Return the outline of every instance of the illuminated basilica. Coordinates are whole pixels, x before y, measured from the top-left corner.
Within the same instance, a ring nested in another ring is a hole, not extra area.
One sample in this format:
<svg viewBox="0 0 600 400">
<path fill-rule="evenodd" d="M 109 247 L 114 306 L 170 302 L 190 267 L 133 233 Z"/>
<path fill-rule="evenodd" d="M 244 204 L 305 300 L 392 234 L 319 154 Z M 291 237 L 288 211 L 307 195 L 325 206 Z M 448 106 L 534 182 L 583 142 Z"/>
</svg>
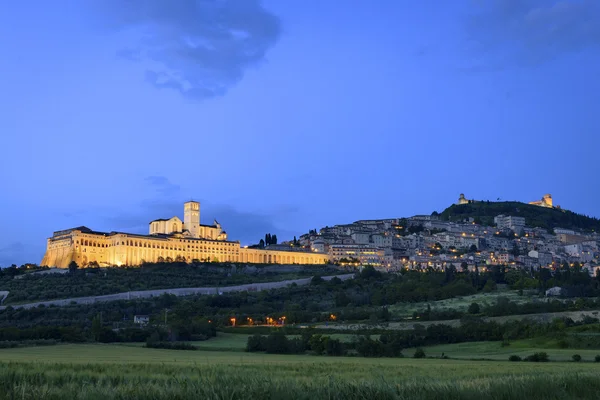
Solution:
<svg viewBox="0 0 600 400">
<path fill-rule="evenodd" d="M 66 269 L 73 260 L 80 266 L 95 264 L 102 266 L 136 266 L 146 262 L 177 261 L 206 261 L 281 264 L 324 264 L 330 260 L 327 254 L 291 248 L 287 251 L 240 247 L 239 241 L 229 241 L 226 233 L 217 221 L 210 225 L 200 224 L 200 202 L 190 201 L 184 204 L 184 221 L 175 216 L 169 219 L 158 219 L 149 223 L 149 233 L 145 235 L 117 232 L 96 232 L 84 226 L 56 232 L 48 239 L 46 252 L 40 265 Z"/>
</svg>

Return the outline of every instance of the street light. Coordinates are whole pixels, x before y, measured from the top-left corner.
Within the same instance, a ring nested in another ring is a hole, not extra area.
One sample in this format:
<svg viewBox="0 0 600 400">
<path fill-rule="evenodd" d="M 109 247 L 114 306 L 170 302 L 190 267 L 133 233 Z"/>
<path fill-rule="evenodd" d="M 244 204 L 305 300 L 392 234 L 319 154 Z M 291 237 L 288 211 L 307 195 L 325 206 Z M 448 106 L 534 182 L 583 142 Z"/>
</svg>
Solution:
<svg viewBox="0 0 600 400">
<path fill-rule="evenodd" d="M 234 326 L 235 328 L 236 318 L 234 317 L 230 319 L 230 320 L 232 324 L 232 326 Z"/>
</svg>

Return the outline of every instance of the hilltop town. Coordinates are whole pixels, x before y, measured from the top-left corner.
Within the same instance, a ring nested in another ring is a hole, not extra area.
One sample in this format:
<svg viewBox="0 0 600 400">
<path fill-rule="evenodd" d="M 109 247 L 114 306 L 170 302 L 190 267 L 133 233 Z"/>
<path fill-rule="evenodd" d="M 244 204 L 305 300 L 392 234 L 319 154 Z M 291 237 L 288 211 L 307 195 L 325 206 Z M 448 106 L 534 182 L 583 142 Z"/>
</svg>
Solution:
<svg viewBox="0 0 600 400">
<path fill-rule="evenodd" d="M 462 193 L 456 204 L 441 213 L 434 212 L 430 215 L 417 215 L 410 217 L 373 220 L 362 220 L 312 231 L 299 237 L 299 245 L 309 246 L 316 252 L 329 254 L 331 261 L 343 265 L 371 265 L 388 269 L 435 269 L 442 270 L 451 264 L 459 270 L 484 268 L 495 265 L 506 265 L 515 268 L 537 269 L 541 267 L 553 268 L 564 263 L 573 264 L 577 263 L 594 275 L 600 264 L 599 256 L 600 234 L 592 229 L 584 230 L 570 223 L 568 227 L 552 226 L 548 219 L 557 220 L 555 214 L 544 220 L 544 212 L 557 213 L 560 223 L 570 218 L 579 221 L 592 222 L 585 227 L 598 225 L 598 220 L 578 215 L 553 206 L 551 195 L 545 195 L 541 201 L 526 203 L 493 203 L 467 200 Z M 488 214 L 495 209 L 514 209 L 516 214 L 527 213 L 528 218 L 518 215 L 500 214 L 489 216 L 469 216 L 478 212 L 468 207 L 487 207 Z"/>
</svg>

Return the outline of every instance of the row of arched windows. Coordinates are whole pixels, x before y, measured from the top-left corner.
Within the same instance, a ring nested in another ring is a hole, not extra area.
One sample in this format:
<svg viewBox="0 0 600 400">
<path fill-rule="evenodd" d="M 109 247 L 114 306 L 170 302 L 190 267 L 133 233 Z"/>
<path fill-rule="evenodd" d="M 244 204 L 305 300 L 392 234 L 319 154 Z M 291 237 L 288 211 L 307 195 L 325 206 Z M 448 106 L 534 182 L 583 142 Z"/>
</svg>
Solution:
<svg viewBox="0 0 600 400">
<path fill-rule="evenodd" d="M 186 252 L 196 252 L 200 251 L 205 252 L 219 252 L 222 254 L 228 253 L 233 254 L 236 249 L 234 246 L 238 243 L 230 243 L 228 242 L 220 243 L 216 246 L 196 245 L 192 245 L 188 244 L 187 246 L 175 245 L 172 243 L 162 243 L 160 244 L 150 243 L 143 241 L 130 240 L 120 241 L 114 241 L 111 243 L 102 243 L 94 240 L 82 239 L 81 241 L 77 240 L 76 243 L 86 247 L 100 247 L 102 248 L 121 245 L 125 246 L 147 248 Z"/>
</svg>

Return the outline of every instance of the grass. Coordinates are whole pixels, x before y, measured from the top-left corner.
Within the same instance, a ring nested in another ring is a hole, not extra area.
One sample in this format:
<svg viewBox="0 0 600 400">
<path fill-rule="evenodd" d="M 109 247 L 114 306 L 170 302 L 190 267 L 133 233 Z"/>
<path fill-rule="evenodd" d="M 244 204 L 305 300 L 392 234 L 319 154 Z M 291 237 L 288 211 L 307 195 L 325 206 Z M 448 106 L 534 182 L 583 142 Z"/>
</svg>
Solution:
<svg viewBox="0 0 600 400">
<path fill-rule="evenodd" d="M 512 342 L 507 346 L 503 347 L 500 342 L 474 342 L 429 346 L 423 348 L 427 356 L 434 357 L 439 357 L 443 354 L 453 359 L 459 359 L 472 360 L 476 359 L 497 360 L 508 360 L 509 355 L 517 355 L 523 358 L 534 353 L 542 351 L 548 353 L 550 361 L 570 361 L 573 354 L 581 354 L 583 361 L 594 361 L 595 356 L 600 354 L 600 350 L 578 349 L 559 349 L 555 340 L 533 339 L 527 339 Z M 414 351 L 414 349 L 405 349 L 404 354 L 411 355 Z"/>
<path fill-rule="evenodd" d="M 522 357 L 541 351 L 548 353 L 552 361 L 570 361 L 573 354 L 577 353 L 583 357 L 583 361 L 593 361 L 595 356 L 600 353 L 600 349 L 569 348 L 563 350 L 558 344 L 558 339 L 538 338 L 514 341 L 508 346 L 503 347 L 500 342 L 475 342 L 430 346 L 424 348 L 428 357 L 441 357 L 442 353 L 451 358 L 468 360 L 481 359 L 505 361 L 511 355 L 518 355 Z M 244 352 L 246 347 L 247 339 L 250 335 L 218 332 L 217 337 L 206 341 L 192 343 L 200 350 L 205 351 L 230 352 Z M 346 334 L 333 334 L 328 335 L 343 342 L 350 342 L 356 335 Z M 407 358 L 412 356 L 414 349 L 407 349 L 402 352 Z M 128 343 L 121 346 L 133 346 L 142 347 L 143 343 Z M 237 356 L 246 362 L 248 354 L 245 353 Z M 330 358 L 319 358 L 318 361 L 330 361 Z M 300 335 L 286 335 L 290 338 Z M 374 339 L 379 335 L 371 335 Z M 309 360 L 316 360 L 312 356 Z M 213 356 L 217 359 L 222 357 Z"/>
<path fill-rule="evenodd" d="M 247 334 L 227 333 L 217 332 L 217 337 L 204 341 L 190 342 L 200 350 L 207 351 L 234 352 L 241 352 L 245 351 L 248 337 L 253 335 Z M 344 342 L 349 342 L 357 335 L 347 334 L 333 334 L 326 335 Z M 124 343 L 123 346 L 143 347 L 145 343 Z M 293 338 L 300 337 L 300 335 L 285 335 L 289 338 Z M 371 337 L 376 338 L 379 336 L 377 335 L 371 335 Z"/>
<path fill-rule="evenodd" d="M 375 359 L 344 357 L 286 356 L 228 352 L 159 350 L 117 345 L 60 345 L 49 347 L 0 350 L 0 399 L 61 399 L 65 398 L 94 399 L 116 398 L 121 399 L 194 399 L 198 398 L 217 399 L 275 399 L 282 398 L 305 399 L 439 399 L 514 399 L 518 398 L 539 399 L 560 399 L 595 398 L 600 390 L 600 382 L 597 378 L 600 366 L 592 363 L 549 363 L 545 364 L 426 359 Z M 239 339 L 223 338 L 231 341 Z"/>
<path fill-rule="evenodd" d="M 519 304 L 526 303 L 538 298 L 537 296 L 525 295 L 519 295 L 517 291 L 507 290 L 487 293 L 479 293 L 472 295 L 459 297 L 436 301 L 415 303 L 399 303 L 388 308 L 392 315 L 411 319 L 413 312 L 420 312 L 426 310 L 428 303 L 433 311 L 440 311 L 453 309 L 458 311 L 462 311 L 466 312 L 469 306 L 473 303 L 477 303 L 482 307 L 486 305 L 494 305 L 499 297 L 503 297 L 507 298 L 512 302 Z"/>
</svg>

